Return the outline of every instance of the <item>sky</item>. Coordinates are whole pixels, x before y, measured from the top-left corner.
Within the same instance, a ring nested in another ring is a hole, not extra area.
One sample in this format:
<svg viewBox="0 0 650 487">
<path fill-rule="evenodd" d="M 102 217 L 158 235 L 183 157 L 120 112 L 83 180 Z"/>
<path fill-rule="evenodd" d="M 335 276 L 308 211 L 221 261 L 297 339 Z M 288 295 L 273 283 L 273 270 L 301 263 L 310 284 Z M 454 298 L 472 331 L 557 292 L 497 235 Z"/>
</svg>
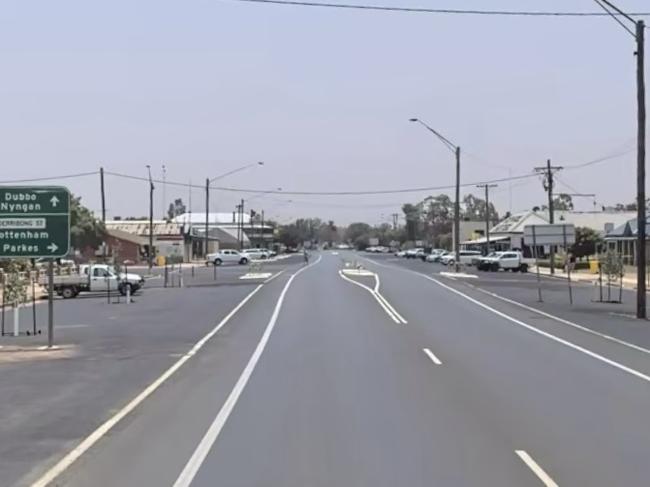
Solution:
<svg viewBox="0 0 650 487">
<path fill-rule="evenodd" d="M 558 192 L 595 193 L 597 206 L 635 200 L 636 164 L 635 40 L 610 18 L 521 18 L 372 12 L 250 4 L 227 0 L 114 0 L 110 2 L 5 0 L 0 18 L 0 53 L 3 68 L 0 82 L 1 182 L 52 176 L 42 184 L 64 184 L 97 214 L 101 209 L 98 174 L 59 180 L 57 176 L 98 171 L 101 165 L 108 171 L 146 178 L 148 163 L 159 180 L 165 165 L 168 185 L 156 184 L 154 212 L 158 218 L 171 200 L 180 196 L 196 213 L 205 211 L 204 189 L 175 186 L 171 183 L 203 185 L 206 180 L 259 160 L 265 163 L 214 182 L 215 186 L 256 191 L 247 193 L 214 189 L 211 193 L 211 211 L 232 211 L 240 198 L 252 200 L 245 205 L 282 222 L 311 215 L 344 224 L 356 221 L 383 222 L 407 203 L 450 190 L 381 195 L 320 197 L 286 194 L 292 191 L 354 191 L 453 186 L 455 174 L 453 154 L 424 128 L 408 121 L 418 116 L 462 148 L 461 181 L 465 184 L 527 174 L 547 161 L 567 168 L 558 174 Z M 358 4 L 515 10 L 598 11 L 592 0 L 353 0 Z M 106 176 L 107 216 L 148 215 L 148 183 Z M 501 183 L 490 195 L 499 212 L 527 210 L 546 201 L 539 177 Z M 649 11 L 645 0 L 617 0 L 625 11 Z M 576 209 L 593 210 L 595 198 L 576 198 Z M 614 154 L 621 156 L 583 168 L 569 167 Z M 471 186 L 462 188 L 462 194 L 483 192 Z M 281 194 L 253 195 L 281 187 Z"/>
</svg>

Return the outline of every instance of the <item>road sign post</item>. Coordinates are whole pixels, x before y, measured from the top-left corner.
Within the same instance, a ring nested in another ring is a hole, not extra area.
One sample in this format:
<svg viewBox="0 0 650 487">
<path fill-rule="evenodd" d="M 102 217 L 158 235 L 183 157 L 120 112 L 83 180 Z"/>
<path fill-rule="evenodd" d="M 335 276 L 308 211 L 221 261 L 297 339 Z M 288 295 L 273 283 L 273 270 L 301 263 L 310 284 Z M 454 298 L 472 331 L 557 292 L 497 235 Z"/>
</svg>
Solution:
<svg viewBox="0 0 650 487">
<path fill-rule="evenodd" d="M 0 186 L 0 258 L 50 258 L 48 265 L 48 346 L 52 348 L 53 344 L 53 259 L 62 257 L 68 254 L 70 246 L 70 194 L 67 188 L 55 186 Z"/>
</svg>

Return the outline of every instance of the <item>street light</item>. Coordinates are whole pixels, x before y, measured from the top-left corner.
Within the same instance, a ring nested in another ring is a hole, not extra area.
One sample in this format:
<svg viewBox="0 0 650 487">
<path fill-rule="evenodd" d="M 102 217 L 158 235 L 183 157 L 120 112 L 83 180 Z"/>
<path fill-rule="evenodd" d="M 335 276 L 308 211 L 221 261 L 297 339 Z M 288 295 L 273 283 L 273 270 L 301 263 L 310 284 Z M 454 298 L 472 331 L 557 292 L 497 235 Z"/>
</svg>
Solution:
<svg viewBox="0 0 650 487">
<path fill-rule="evenodd" d="M 454 144 L 445 137 L 421 120 L 417 118 L 411 118 L 410 122 L 418 123 L 436 136 L 448 149 L 455 153 L 456 161 L 456 182 L 455 195 L 454 218 L 454 223 L 453 242 L 455 256 L 454 263 L 455 271 L 458 272 L 459 268 L 460 252 L 459 248 L 460 242 L 460 155 L 461 151 L 460 147 Z"/>
<path fill-rule="evenodd" d="M 211 179 L 206 177 L 206 185 L 205 189 L 206 193 L 205 220 L 204 252 L 204 256 L 207 256 L 208 252 L 208 244 L 209 222 L 209 198 L 210 184 L 215 181 L 219 180 L 231 175 L 245 170 L 255 166 L 263 166 L 265 162 L 261 161 L 256 162 L 248 164 L 234 169 Z"/>
</svg>

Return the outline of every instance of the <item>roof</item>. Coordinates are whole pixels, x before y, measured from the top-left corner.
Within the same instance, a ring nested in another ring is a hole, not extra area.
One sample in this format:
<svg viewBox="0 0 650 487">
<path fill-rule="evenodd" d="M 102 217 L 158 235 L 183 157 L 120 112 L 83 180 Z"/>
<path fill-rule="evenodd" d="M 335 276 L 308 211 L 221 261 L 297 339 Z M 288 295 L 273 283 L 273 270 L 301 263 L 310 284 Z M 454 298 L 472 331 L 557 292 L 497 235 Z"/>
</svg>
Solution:
<svg viewBox="0 0 650 487">
<path fill-rule="evenodd" d="M 237 226 L 224 226 L 222 227 L 215 227 L 209 228 L 208 237 L 211 240 L 217 240 L 222 244 L 235 244 L 239 242 L 237 234 Z M 197 225 L 191 229 L 191 235 L 199 239 L 205 238 L 205 228 Z M 244 231 L 243 240 L 244 245 L 250 245 L 250 240 Z"/>
<path fill-rule="evenodd" d="M 113 237 L 119 240 L 130 242 L 139 245 L 147 245 L 148 243 L 147 238 L 143 237 L 121 230 L 107 227 L 106 232 L 109 236 Z"/>
<path fill-rule="evenodd" d="M 555 223 L 569 223 L 579 227 L 587 227 L 604 234 L 608 229 L 623 224 L 636 214 L 632 212 L 604 212 L 600 211 L 588 212 L 564 211 L 554 211 Z M 514 233 L 524 233 L 524 226 L 531 225 L 549 224 L 549 216 L 547 211 L 541 211 L 535 212 L 531 210 L 524 212 L 515 214 L 500 222 L 491 229 L 491 233 L 495 234 Z"/>
<path fill-rule="evenodd" d="M 149 235 L 149 220 L 112 220 L 105 223 L 106 230 L 117 230 L 134 235 L 147 236 Z M 182 234 L 182 225 L 175 223 L 169 223 L 163 220 L 153 220 L 153 236 L 174 235 L 178 235 Z"/>
<path fill-rule="evenodd" d="M 461 244 L 466 245 L 478 245 L 487 243 L 487 238 L 485 237 L 481 237 L 479 238 L 474 240 L 470 240 L 461 242 Z M 501 235 L 493 236 L 491 234 L 490 239 L 489 239 L 491 243 L 493 242 L 506 240 L 510 239 L 510 236 L 505 235 Z"/>
<path fill-rule="evenodd" d="M 237 212 L 210 212 L 207 214 L 208 218 L 208 224 L 234 224 L 239 221 Z M 206 219 L 206 212 L 198 212 L 196 213 L 184 213 L 171 220 L 174 222 L 180 224 L 205 225 Z M 246 211 L 243 215 L 242 221 L 247 224 L 250 223 L 250 215 Z"/>
<path fill-rule="evenodd" d="M 606 234 L 605 239 L 616 239 L 637 238 L 637 219 L 633 218 L 615 228 L 611 231 Z M 646 235 L 650 235 L 650 218 L 646 222 Z"/>
</svg>

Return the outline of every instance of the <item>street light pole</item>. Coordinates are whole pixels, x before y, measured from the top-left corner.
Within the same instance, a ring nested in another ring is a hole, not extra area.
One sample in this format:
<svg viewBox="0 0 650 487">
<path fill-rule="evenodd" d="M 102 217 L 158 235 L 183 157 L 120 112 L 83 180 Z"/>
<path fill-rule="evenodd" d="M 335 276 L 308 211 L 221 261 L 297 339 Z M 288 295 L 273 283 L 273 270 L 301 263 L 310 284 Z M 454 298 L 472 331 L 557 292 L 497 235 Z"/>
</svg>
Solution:
<svg viewBox="0 0 650 487">
<path fill-rule="evenodd" d="M 455 194 L 454 217 L 453 243 L 455 257 L 454 262 L 455 273 L 459 271 L 460 251 L 460 170 L 461 148 L 450 141 L 423 121 L 417 118 L 411 118 L 410 122 L 418 123 L 435 135 L 448 149 L 455 153 L 456 165 L 456 179 Z"/>
</svg>

